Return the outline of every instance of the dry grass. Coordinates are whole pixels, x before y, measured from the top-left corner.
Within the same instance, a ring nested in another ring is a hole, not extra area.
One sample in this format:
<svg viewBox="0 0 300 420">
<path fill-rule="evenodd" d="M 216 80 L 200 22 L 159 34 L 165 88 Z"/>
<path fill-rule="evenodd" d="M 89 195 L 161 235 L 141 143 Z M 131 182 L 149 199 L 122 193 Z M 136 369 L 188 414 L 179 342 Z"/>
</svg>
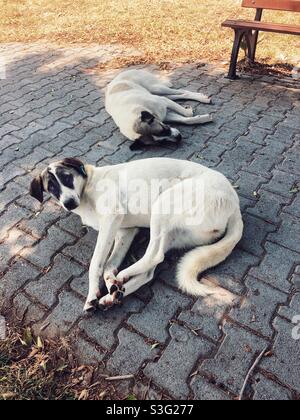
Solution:
<svg viewBox="0 0 300 420">
<path fill-rule="evenodd" d="M 237 17 L 253 18 L 254 10 L 241 9 L 241 0 L 75 0 L 0 0 L 1 15 L 0 20 L 0 42 L 31 41 L 48 41 L 62 43 L 88 43 L 121 44 L 135 48 L 142 52 L 143 60 L 149 62 L 205 60 L 228 60 L 231 50 L 233 33 L 228 29 L 223 29 L 219 26 L 225 19 Z M 267 62 L 282 62 L 297 63 L 299 59 L 299 37 L 264 34 L 258 53 L 258 58 Z M 266 12 L 263 19 L 287 23 L 299 23 L 299 13 Z"/>
<path fill-rule="evenodd" d="M 97 400 L 118 398 L 113 387 L 107 385 L 99 373 L 96 367 L 89 366 L 82 366 L 78 364 L 67 341 L 62 339 L 52 340 L 43 340 L 38 337 L 34 337 L 30 329 L 19 329 L 10 330 L 7 339 L 0 342 L 0 400 L 87 400 Z"/>
</svg>

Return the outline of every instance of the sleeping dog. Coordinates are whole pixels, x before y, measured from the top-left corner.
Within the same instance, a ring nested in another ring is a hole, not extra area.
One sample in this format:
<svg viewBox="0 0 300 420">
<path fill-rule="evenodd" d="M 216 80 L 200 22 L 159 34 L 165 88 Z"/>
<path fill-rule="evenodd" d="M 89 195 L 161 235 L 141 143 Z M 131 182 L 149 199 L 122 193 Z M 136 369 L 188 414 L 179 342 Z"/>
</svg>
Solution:
<svg viewBox="0 0 300 420">
<path fill-rule="evenodd" d="M 178 123 L 190 125 L 202 124 L 207 123 L 212 121 L 212 117 L 208 114 L 199 116 L 193 116 L 193 109 L 190 107 L 186 108 L 173 101 L 176 100 L 192 100 L 208 104 L 211 102 L 210 98 L 200 93 L 183 90 L 172 89 L 170 82 L 163 82 L 156 76 L 146 71 L 140 70 L 128 70 L 118 75 L 107 87 L 105 103 L 107 112 L 111 115 L 116 124 L 120 129 L 121 133 L 134 143 L 131 147 L 132 150 L 140 148 L 143 145 L 152 145 L 168 141 L 177 143 L 181 141 L 182 137 L 178 129 L 170 127 L 167 123 Z"/>
<path fill-rule="evenodd" d="M 84 310 L 92 310 L 98 307 L 106 308 L 118 303 L 126 296 L 134 292 L 142 286 L 152 280 L 157 265 L 162 263 L 168 250 L 175 248 L 196 248 L 186 254 L 178 266 L 177 281 L 181 290 L 195 296 L 212 296 L 227 299 L 230 293 L 214 285 L 201 283 L 197 280 L 200 273 L 222 262 L 228 257 L 242 237 L 243 226 L 238 197 L 230 183 L 222 174 L 201 165 L 187 161 L 164 158 L 147 159 L 118 165 L 98 168 L 90 165 L 85 165 L 78 159 L 70 158 L 49 165 L 41 174 L 32 181 L 30 191 L 32 196 L 43 203 L 43 193 L 47 192 L 58 201 L 65 210 L 74 212 L 80 216 L 84 225 L 90 226 L 100 232 L 89 270 L 89 291 Z M 144 257 L 133 265 L 118 273 L 119 268 L 140 228 L 150 228 L 151 239 Z M 100 279 L 104 280 L 109 293 L 101 297 L 100 288 Z"/>
</svg>

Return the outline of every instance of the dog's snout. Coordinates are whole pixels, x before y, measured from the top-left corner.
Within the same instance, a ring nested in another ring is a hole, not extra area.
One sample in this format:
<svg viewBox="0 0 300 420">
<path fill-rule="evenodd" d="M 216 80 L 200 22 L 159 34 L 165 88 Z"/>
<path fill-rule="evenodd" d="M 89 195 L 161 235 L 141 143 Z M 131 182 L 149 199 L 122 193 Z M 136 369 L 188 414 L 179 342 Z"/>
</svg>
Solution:
<svg viewBox="0 0 300 420">
<path fill-rule="evenodd" d="M 182 136 L 180 133 L 175 137 L 176 139 L 176 140 L 178 143 L 182 141 Z"/>
<path fill-rule="evenodd" d="M 71 211 L 77 208 L 78 207 L 78 203 L 73 199 L 71 199 L 67 200 L 64 204 L 64 206 L 67 210 Z"/>
</svg>

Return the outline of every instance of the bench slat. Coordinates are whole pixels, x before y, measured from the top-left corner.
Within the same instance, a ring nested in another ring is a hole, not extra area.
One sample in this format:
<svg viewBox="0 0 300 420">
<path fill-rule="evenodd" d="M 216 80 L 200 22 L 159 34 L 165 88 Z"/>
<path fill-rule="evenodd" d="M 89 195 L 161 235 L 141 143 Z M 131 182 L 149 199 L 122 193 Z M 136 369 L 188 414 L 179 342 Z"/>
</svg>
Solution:
<svg viewBox="0 0 300 420">
<path fill-rule="evenodd" d="M 235 29 L 239 29 L 238 28 L 242 29 L 257 30 L 265 32 L 270 32 L 287 34 L 296 35 L 300 35 L 300 26 L 295 25 L 279 24 L 261 22 L 257 21 L 237 20 L 227 20 L 221 25 L 224 27 L 229 27 Z"/>
<path fill-rule="evenodd" d="M 243 0 L 242 6 L 248 8 L 258 8 L 262 9 L 279 10 L 285 11 L 300 12 L 300 0 Z"/>
</svg>

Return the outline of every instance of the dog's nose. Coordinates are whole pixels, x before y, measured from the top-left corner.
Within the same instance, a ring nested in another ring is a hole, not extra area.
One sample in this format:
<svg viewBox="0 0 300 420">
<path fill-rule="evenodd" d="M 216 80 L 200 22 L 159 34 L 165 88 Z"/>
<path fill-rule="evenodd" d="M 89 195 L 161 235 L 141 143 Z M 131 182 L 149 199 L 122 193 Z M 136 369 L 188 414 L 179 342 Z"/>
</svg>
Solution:
<svg viewBox="0 0 300 420">
<path fill-rule="evenodd" d="M 77 202 L 73 199 L 71 199 L 67 200 L 64 204 L 64 206 L 67 210 L 71 211 L 77 208 L 78 206 Z"/>
</svg>

